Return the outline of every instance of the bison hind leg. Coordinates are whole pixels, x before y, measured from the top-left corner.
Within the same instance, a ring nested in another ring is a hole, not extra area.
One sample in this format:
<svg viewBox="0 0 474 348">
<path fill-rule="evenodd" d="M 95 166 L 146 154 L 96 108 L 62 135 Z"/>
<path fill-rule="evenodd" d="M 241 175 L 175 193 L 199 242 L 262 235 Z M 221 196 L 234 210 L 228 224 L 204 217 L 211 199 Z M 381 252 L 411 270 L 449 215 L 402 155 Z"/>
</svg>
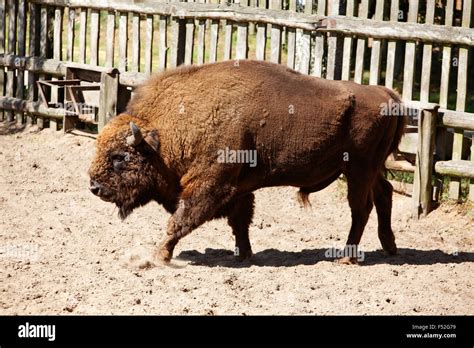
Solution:
<svg viewBox="0 0 474 348">
<path fill-rule="evenodd" d="M 240 260 L 244 260 L 250 258 L 252 254 L 251 246 L 249 238 L 249 227 L 253 219 L 254 207 L 254 193 L 250 193 L 235 198 L 226 206 L 224 214 L 227 216 L 229 226 L 230 226 L 235 237 L 235 256 Z"/>
<path fill-rule="evenodd" d="M 383 248 L 389 255 L 393 255 L 397 253 L 397 247 L 395 241 L 395 237 L 391 227 L 391 219 L 393 186 L 380 174 L 375 183 L 373 190 L 373 196 L 378 218 L 378 233 L 379 239 Z"/>
</svg>

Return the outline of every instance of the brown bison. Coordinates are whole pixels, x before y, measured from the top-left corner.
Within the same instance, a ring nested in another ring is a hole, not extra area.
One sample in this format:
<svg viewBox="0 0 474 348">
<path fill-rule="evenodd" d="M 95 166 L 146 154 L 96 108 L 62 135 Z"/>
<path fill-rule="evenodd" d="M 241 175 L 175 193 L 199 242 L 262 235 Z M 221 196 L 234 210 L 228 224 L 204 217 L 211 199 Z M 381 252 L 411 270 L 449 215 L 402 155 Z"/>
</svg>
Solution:
<svg viewBox="0 0 474 348">
<path fill-rule="evenodd" d="M 125 112 L 112 120 L 97 138 L 97 152 L 90 168 L 90 190 L 102 199 L 117 204 L 121 219 L 126 218 L 135 208 L 156 200 L 171 214 L 167 228 L 167 235 L 155 254 L 156 260 L 169 262 L 177 242 L 204 222 L 217 218 L 226 217 L 234 235 L 239 258 L 248 258 L 252 254 L 248 233 L 254 210 L 254 191 L 264 187 L 289 185 L 299 188 L 299 198 L 304 204 L 308 203 L 308 195 L 324 188 L 344 173 L 348 186 L 348 199 L 352 214 L 352 224 L 346 244 L 352 248 L 358 245 L 374 203 L 378 217 L 378 235 L 384 250 L 393 255 L 397 250 L 391 226 L 392 186 L 383 176 L 384 162 L 389 154 L 396 149 L 404 130 L 404 117 L 385 117 L 379 112 L 382 104 L 400 100 L 393 92 L 380 86 L 365 86 L 349 82 L 325 80 L 304 75 L 282 66 L 265 62 L 247 60 L 178 68 L 153 77 L 137 89 Z M 354 256 L 343 258 L 345 263 L 354 262 Z"/>
</svg>

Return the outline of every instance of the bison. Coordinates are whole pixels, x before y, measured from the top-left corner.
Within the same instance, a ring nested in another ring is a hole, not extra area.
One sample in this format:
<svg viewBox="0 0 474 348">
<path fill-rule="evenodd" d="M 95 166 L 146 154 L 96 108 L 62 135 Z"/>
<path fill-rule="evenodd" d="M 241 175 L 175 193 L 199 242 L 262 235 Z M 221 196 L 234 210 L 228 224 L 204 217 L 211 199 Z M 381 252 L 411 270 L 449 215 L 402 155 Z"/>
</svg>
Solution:
<svg viewBox="0 0 474 348">
<path fill-rule="evenodd" d="M 388 117 L 380 113 L 381 105 L 400 101 L 395 92 L 380 86 L 365 86 L 346 81 L 332 81 L 304 75 L 283 66 L 261 61 L 243 60 L 177 68 L 152 77 L 137 89 L 125 111 L 109 122 L 98 137 L 96 154 L 90 168 L 90 190 L 103 200 L 118 205 L 120 218 L 124 219 L 136 208 L 154 200 L 162 205 L 171 215 L 167 227 L 166 237 L 154 254 L 156 261 L 169 262 L 177 242 L 206 221 L 225 217 L 232 229 L 239 258 L 246 259 L 252 255 L 248 232 L 254 210 L 254 190 L 272 186 L 293 186 L 299 188 L 298 197 L 303 204 L 308 204 L 308 195 L 326 187 L 343 174 L 347 178 L 348 200 L 353 218 L 346 246 L 358 246 L 374 203 L 378 218 L 378 235 L 384 251 L 395 255 L 397 248 L 391 227 L 392 185 L 383 177 L 384 163 L 388 155 L 396 149 L 404 131 L 405 117 Z M 355 257 L 342 258 L 342 263 L 354 263 Z"/>
</svg>

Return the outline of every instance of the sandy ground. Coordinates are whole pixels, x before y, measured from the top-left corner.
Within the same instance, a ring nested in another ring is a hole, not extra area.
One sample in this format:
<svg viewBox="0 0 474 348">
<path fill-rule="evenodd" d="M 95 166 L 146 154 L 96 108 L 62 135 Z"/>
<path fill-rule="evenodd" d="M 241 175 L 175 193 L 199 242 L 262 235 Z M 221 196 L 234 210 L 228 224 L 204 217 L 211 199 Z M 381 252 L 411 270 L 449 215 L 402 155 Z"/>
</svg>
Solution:
<svg viewBox="0 0 474 348">
<path fill-rule="evenodd" d="M 310 197 L 313 209 L 307 210 L 299 208 L 293 188 L 274 188 L 258 191 L 255 217 L 250 232 L 254 255 L 251 261 L 237 262 L 232 255 L 234 242 L 230 229 L 224 220 L 209 222 L 178 243 L 172 265 L 143 270 L 139 265 L 149 259 L 154 246 L 164 235 L 168 215 L 156 202 L 137 210 L 123 223 L 117 216 L 117 209 L 93 196 L 88 190 L 87 170 L 94 151 L 94 139 L 47 130 L 39 132 L 32 128 L 14 133 L 0 122 L 0 314 L 243 314 L 474 314 L 474 211 L 471 206 L 443 205 L 421 221 L 410 220 L 410 197 L 398 194 L 394 195 L 393 224 L 400 253 L 389 258 L 381 251 L 376 231 L 376 215 L 373 211 L 361 243 L 366 259 L 358 266 L 339 265 L 325 255 L 326 249 L 343 247 L 350 225 L 350 213 L 345 198 L 345 187 L 342 180 Z"/>
</svg>

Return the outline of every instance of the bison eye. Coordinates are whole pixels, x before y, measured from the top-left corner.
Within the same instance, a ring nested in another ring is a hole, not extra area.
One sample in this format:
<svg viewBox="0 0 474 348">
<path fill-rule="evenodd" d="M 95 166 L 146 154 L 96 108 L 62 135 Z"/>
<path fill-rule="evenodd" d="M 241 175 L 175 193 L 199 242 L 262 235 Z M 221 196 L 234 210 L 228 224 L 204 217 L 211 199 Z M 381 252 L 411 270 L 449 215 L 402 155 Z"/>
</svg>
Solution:
<svg viewBox="0 0 474 348">
<path fill-rule="evenodd" d="M 113 166 L 114 170 L 117 171 L 123 170 L 126 166 L 126 162 L 130 161 L 130 157 L 129 153 L 125 152 L 126 153 L 119 152 L 115 152 L 111 154 L 111 159 Z"/>
</svg>

